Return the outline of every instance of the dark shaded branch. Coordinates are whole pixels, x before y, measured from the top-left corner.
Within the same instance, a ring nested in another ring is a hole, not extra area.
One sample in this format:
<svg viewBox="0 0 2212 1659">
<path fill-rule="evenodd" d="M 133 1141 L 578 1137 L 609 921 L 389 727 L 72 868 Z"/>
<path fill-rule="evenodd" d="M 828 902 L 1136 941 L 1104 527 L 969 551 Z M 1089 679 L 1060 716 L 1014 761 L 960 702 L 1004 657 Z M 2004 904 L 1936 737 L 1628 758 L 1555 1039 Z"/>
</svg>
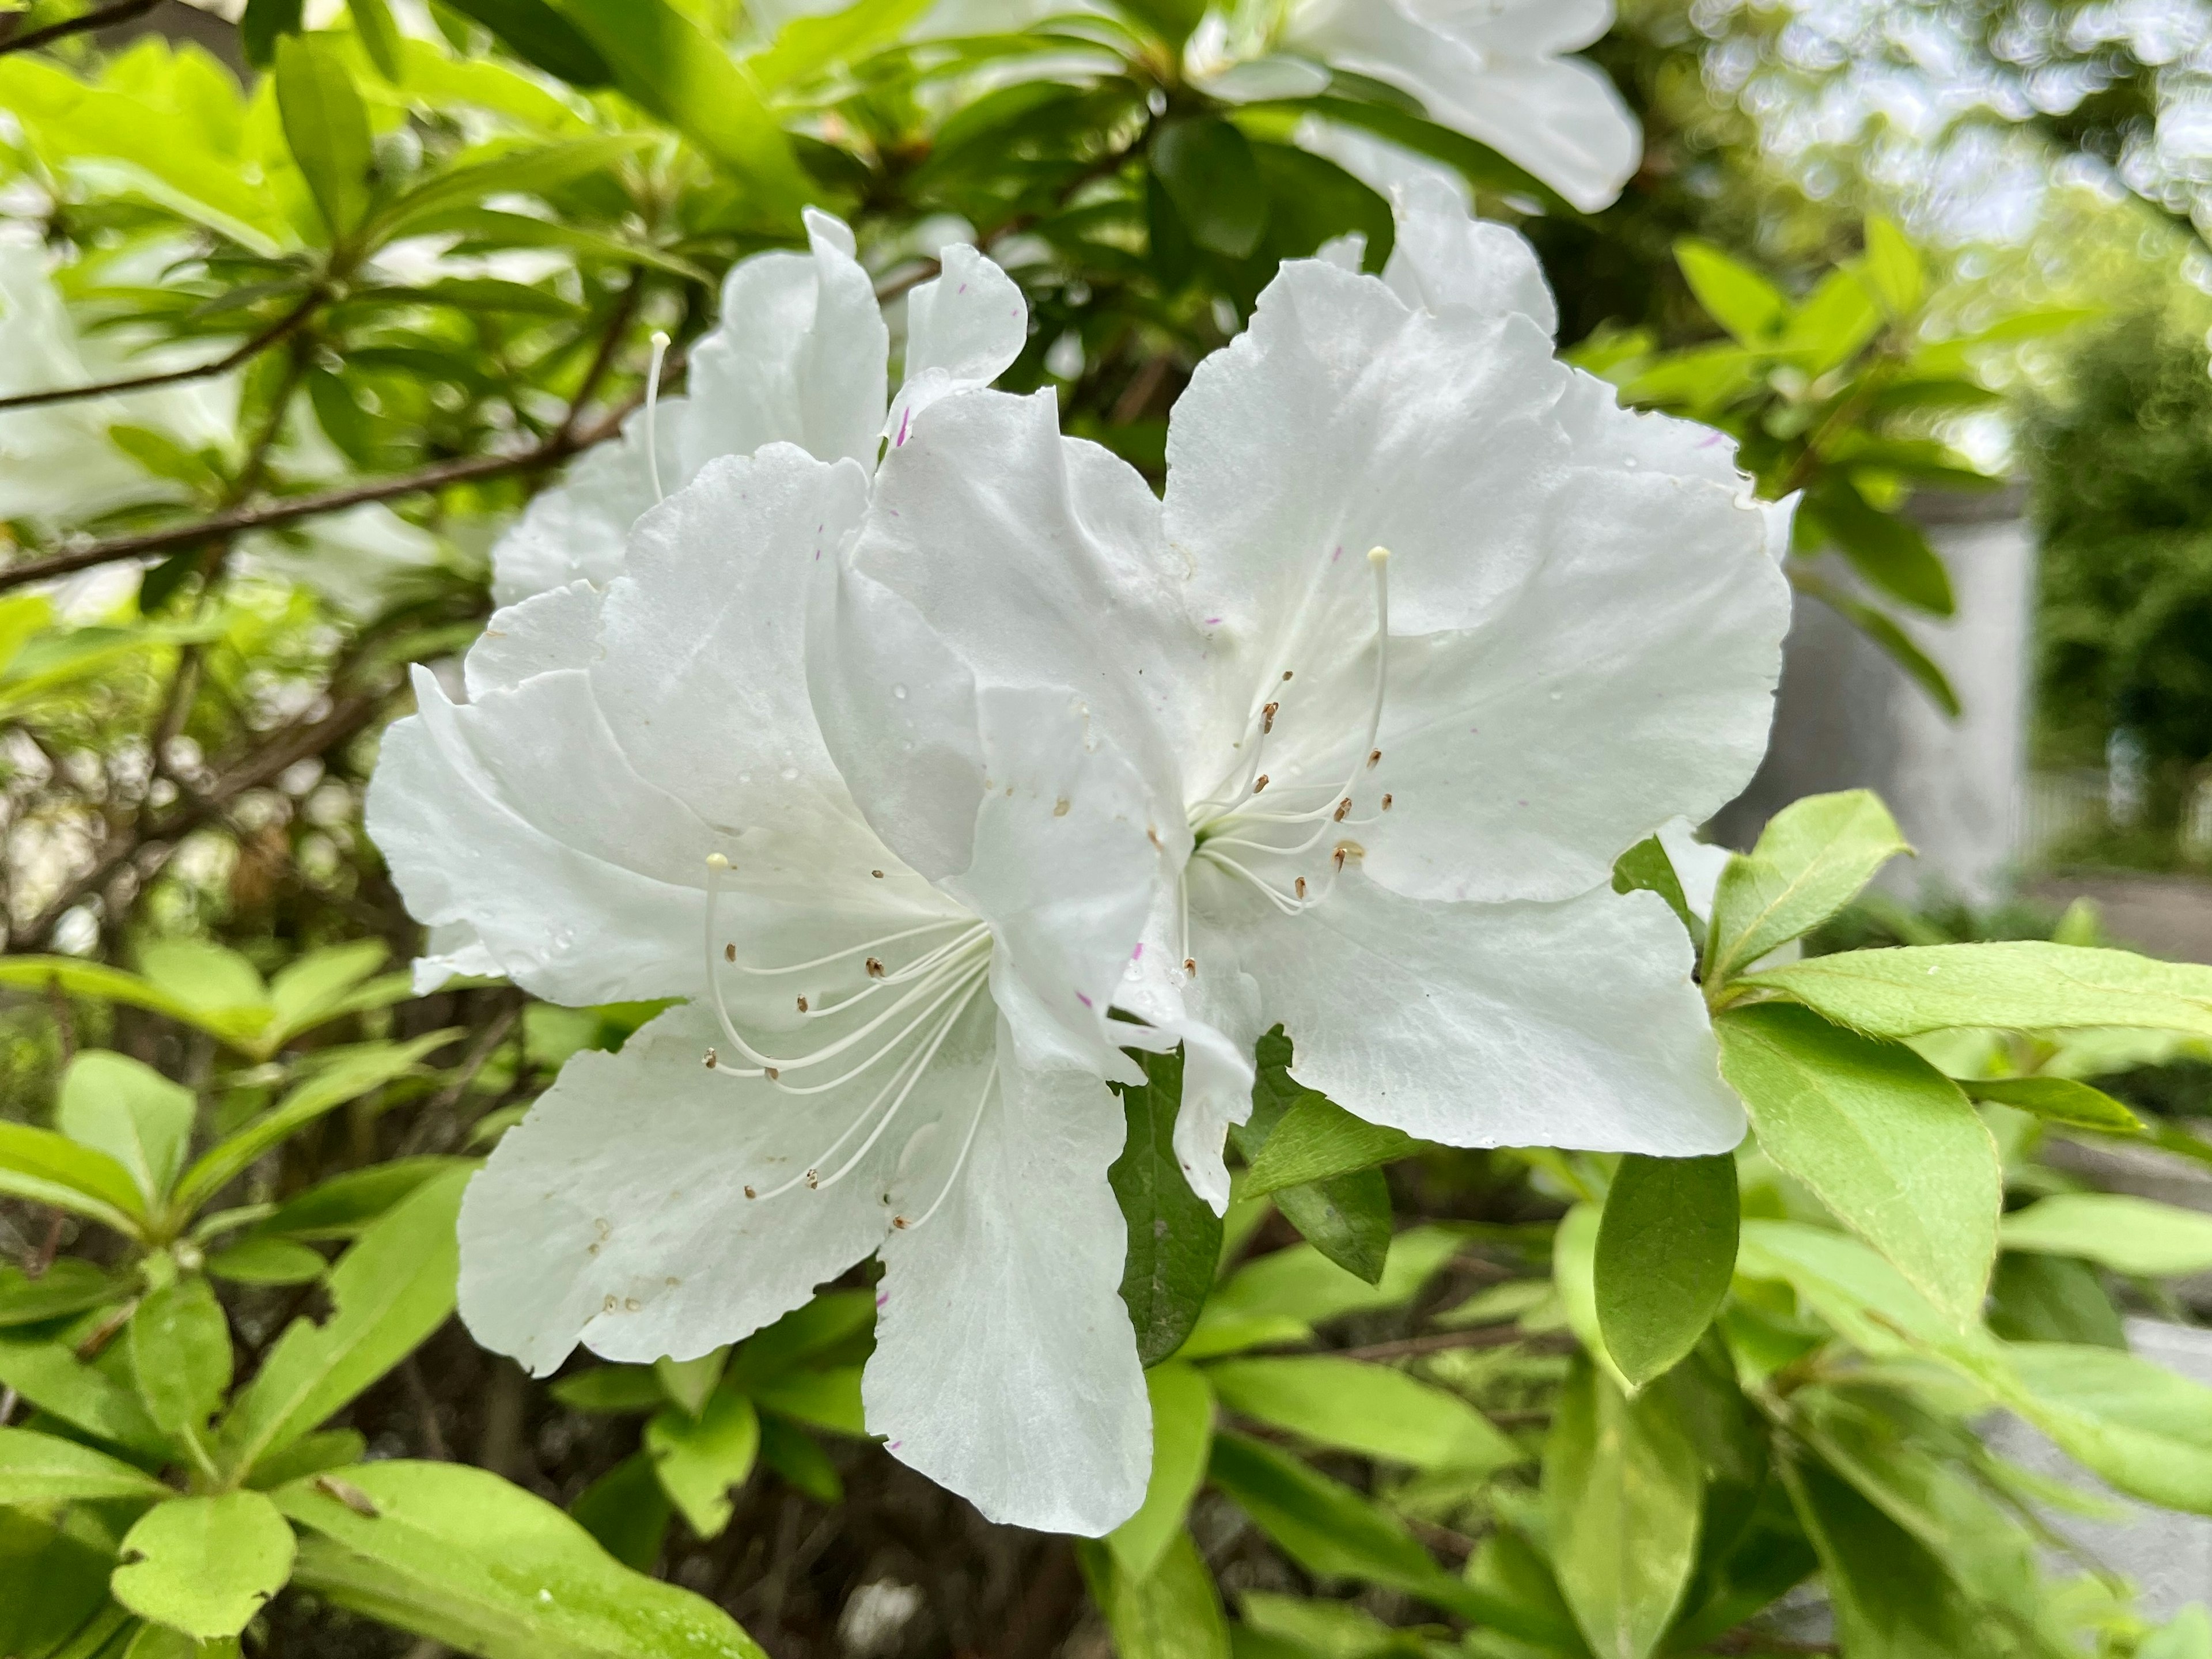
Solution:
<svg viewBox="0 0 2212 1659">
<path fill-rule="evenodd" d="M 1573 1340 L 1560 1332 L 1527 1333 L 1513 1326 L 1496 1326 L 1443 1333 L 1330 1352 L 1336 1357 L 1371 1361 L 1413 1357 L 1457 1349 L 1503 1346 L 1525 1342 L 1536 1350 L 1571 1347 Z"/>
<path fill-rule="evenodd" d="M 0 412 L 52 404 L 77 399 L 133 392 L 192 380 L 228 372 L 288 337 L 305 323 L 325 296 L 316 289 L 286 314 L 220 358 L 186 368 L 76 386 L 58 388 L 0 398 Z M 0 53 L 14 48 L 0 43 Z"/>
<path fill-rule="evenodd" d="M 155 9 L 160 0 L 115 0 L 114 3 L 100 7 L 81 15 L 0 41 L 0 56 L 30 50 L 72 35 L 95 31 L 134 20 Z"/>
</svg>

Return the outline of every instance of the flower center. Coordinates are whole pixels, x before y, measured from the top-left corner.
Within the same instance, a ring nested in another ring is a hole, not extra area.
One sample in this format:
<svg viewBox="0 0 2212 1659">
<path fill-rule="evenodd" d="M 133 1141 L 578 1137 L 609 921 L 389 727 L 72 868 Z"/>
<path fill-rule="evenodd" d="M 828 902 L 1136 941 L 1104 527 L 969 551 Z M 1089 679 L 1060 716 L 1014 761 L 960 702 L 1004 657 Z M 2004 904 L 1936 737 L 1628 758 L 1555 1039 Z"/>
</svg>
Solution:
<svg viewBox="0 0 2212 1659">
<path fill-rule="evenodd" d="M 1352 751 L 1343 783 L 1290 784 L 1270 790 L 1271 777 L 1262 769 L 1269 740 L 1279 725 L 1301 719 L 1327 723 L 1328 709 L 1285 712 L 1296 671 L 1285 670 L 1259 695 L 1238 746 L 1249 746 L 1249 756 L 1232 785 L 1188 808 L 1194 840 L 1193 863 L 1203 860 L 1252 886 L 1286 915 L 1297 915 L 1324 901 L 1346 862 L 1364 855 L 1362 845 L 1340 832 L 1376 822 L 1392 805 L 1391 794 L 1382 793 L 1377 813 L 1352 817 L 1364 781 L 1382 757 L 1376 743 L 1389 690 L 1389 550 L 1376 546 L 1367 556 L 1374 576 L 1375 674 L 1361 741 Z M 1185 972 L 1196 971 L 1188 949 L 1188 870 L 1182 895 Z M 1301 871 L 1318 856 L 1319 866 Z"/>
<path fill-rule="evenodd" d="M 745 1187 L 748 1200 L 776 1198 L 802 1185 L 815 1191 L 834 1187 L 868 1157 L 898 1116 L 959 1020 L 988 984 L 994 944 L 988 926 L 969 918 L 952 918 L 908 927 L 812 959 L 769 968 L 741 962 L 735 942 L 717 942 L 720 882 L 731 866 L 717 853 L 708 859 L 705 945 L 708 996 L 726 1043 L 746 1064 L 727 1065 L 718 1048 L 706 1051 L 706 1068 L 734 1078 L 759 1078 L 787 1096 L 828 1094 L 888 1061 L 888 1070 L 872 1097 L 842 1133 L 790 1179 L 767 1191 Z M 837 1035 L 805 1053 L 787 1056 L 769 1054 L 742 1034 L 729 1012 L 723 981 L 726 969 L 755 978 L 785 979 L 802 1022 L 828 1021 Z M 950 1174 L 934 1200 L 917 1221 L 895 1214 L 891 1224 L 905 1231 L 934 1216 L 963 1170 L 997 1075 L 994 1060 Z M 800 1084 L 785 1078 L 827 1068 L 836 1075 Z M 829 1167 L 864 1130 L 866 1138 L 832 1170 Z"/>
</svg>

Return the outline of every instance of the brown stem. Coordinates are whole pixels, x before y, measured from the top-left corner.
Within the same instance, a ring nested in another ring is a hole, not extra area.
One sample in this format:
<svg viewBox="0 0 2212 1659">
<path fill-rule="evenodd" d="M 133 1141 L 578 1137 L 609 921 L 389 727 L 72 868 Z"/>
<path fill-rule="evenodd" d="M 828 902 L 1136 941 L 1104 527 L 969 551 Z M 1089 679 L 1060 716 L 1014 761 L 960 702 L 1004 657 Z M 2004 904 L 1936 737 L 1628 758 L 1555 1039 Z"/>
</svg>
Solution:
<svg viewBox="0 0 2212 1659">
<path fill-rule="evenodd" d="M 441 1120 L 466 1094 L 483 1069 L 508 1036 L 520 1016 L 520 1000 L 510 999 L 485 1027 L 465 1055 L 454 1079 L 423 1107 L 395 1156 L 408 1157 L 446 1139 L 438 1130 Z"/>
<path fill-rule="evenodd" d="M 641 270 L 632 266 L 629 283 L 615 307 L 589 366 L 554 436 L 561 441 L 571 437 L 585 408 L 610 373 L 623 339 L 644 296 L 644 281 Z"/>
<path fill-rule="evenodd" d="M 77 399 L 142 390 L 195 380 L 228 372 L 288 337 L 307 320 L 324 297 L 319 289 L 311 291 L 294 309 L 220 358 L 187 368 L 72 387 L 58 388 L 0 398 L 0 411 L 41 406 Z M 0 52 L 14 48 L 0 45 Z"/>
<path fill-rule="evenodd" d="M 1372 1361 L 1413 1357 L 1459 1349 L 1503 1346 L 1524 1342 L 1537 1349 L 1561 1346 L 1572 1341 L 1562 1333 L 1546 1332 L 1531 1334 L 1510 1325 L 1443 1333 L 1331 1352 L 1337 1357 Z"/>
<path fill-rule="evenodd" d="M 24 52 L 63 38 L 100 29 L 126 22 L 152 11 L 161 0 L 118 0 L 81 15 L 0 41 L 0 55 Z"/>
</svg>

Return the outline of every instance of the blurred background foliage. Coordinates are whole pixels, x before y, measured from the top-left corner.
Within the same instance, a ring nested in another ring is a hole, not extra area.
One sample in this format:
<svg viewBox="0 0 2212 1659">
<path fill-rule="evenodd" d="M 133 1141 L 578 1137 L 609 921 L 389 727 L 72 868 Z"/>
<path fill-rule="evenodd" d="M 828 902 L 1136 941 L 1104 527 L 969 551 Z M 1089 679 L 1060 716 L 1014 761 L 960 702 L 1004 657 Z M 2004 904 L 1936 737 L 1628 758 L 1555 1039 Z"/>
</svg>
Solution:
<svg viewBox="0 0 2212 1659">
<path fill-rule="evenodd" d="M 1226 107 L 1180 70 L 1198 4 L 740 6 L 723 0 L 483 0 L 231 6 L 47 0 L 0 10 L 0 515 L 9 541 L 0 575 L 0 1654 L 272 1653 L 709 1654 L 830 1655 L 1366 1656 L 1714 1653 L 2212 1655 L 2203 1620 L 2154 1631 L 2113 1573 L 2053 1552 L 2047 1487 L 1988 1452 L 1971 1431 L 2017 1348 L 2116 1349 L 2124 1312 L 2196 1318 L 2185 1287 L 2212 1253 L 2185 1217 L 2118 1221 L 2069 1147 L 2124 1137 L 2201 1163 L 2202 1038 L 2064 1039 L 1939 1058 L 1953 1076 L 2108 1086 L 2070 1118 L 1991 1103 L 2014 1214 L 1984 1352 L 1920 1340 L 1911 1288 L 1869 1279 L 1827 1205 L 1754 1152 L 1738 1169 L 1747 1255 L 1716 1335 L 1632 1401 L 1596 1342 L 1592 1263 L 1613 1159 L 1423 1150 L 1363 1172 L 1255 1196 L 1249 1170 L 1197 1327 L 1153 1378 L 1162 1458 L 1146 1512 L 1096 1547 L 994 1528 L 872 1447 L 857 1413 L 872 1310 L 859 1278 L 731 1352 L 689 1366 L 573 1366 L 549 1387 L 471 1345 L 451 1312 L 450 1212 L 464 1174 L 578 1048 L 617 1047 L 651 1008 L 551 1009 L 493 982 L 416 990 L 403 966 L 422 945 L 361 830 L 361 793 L 414 662 L 447 675 L 491 610 L 489 546 L 538 484 L 638 407 L 653 331 L 672 335 L 671 385 L 735 259 L 794 241 L 804 202 L 848 216 L 886 299 L 929 277 L 945 240 L 973 237 L 1023 283 L 1036 328 L 1006 386 L 1058 387 L 1066 424 L 1160 475 L 1167 414 L 1195 362 L 1234 333 L 1279 260 L 1355 233 L 1377 269 L 1393 235 L 1384 197 L 1297 139 L 1310 119 L 1402 143 L 1457 171 L 1480 210 L 1528 234 L 1559 295 L 1563 348 L 1634 401 L 1725 427 L 1769 497 L 1802 493 L 1791 576 L 1896 653 L 1939 705 L 1954 694 L 1898 623 L 1952 611 L 1948 575 L 1906 509 L 1914 491 L 2031 483 L 2046 541 L 2040 738 L 2053 764 L 2094 764 L 2124 732 L 2158 781 L 2137 860 L 2174 862 L 2195 771 L 2212 757 L 2212 576 L 2200 147 L 2207 15 L 2193 5 L 1634 1 L 1591 52 L 1645 125 L 1644 161 L 1616 205 L 1586 215 L 1389 88 L 1342 75 L 1314 96 Z M 2180 1507 L 2212 1510 L 2212 1451 L 2190 1395 L 2143 1423 L 2064 1427 L 2118 1486 Z M 2096 935 L 2086 914 L 1912 912 L 1875 896 L 1829 921 L 1812 947 Z"/>
</svg>

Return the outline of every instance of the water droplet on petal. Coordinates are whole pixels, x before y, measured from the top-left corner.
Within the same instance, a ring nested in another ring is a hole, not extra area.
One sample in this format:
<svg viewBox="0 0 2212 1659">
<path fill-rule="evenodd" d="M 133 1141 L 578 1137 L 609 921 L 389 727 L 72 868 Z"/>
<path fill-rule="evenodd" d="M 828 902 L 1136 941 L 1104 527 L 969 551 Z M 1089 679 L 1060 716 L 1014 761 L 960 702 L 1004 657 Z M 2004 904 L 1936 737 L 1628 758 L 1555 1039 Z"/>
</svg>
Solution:
<svg viewBox="0 0 2212 1659">
<path fill-rule="evenodd" d="M 799 769 L 793 766 L 785 766 L 778 775 L 784 782 L 790 782 L 797 781 L 799 775 Z"/>
<path fill-rule="evenodd" d="M 908 687 L 902 684 L 893 685 L 892 693 L 895 699 L 904 700 L 909 696 Z"/>
</svg>

